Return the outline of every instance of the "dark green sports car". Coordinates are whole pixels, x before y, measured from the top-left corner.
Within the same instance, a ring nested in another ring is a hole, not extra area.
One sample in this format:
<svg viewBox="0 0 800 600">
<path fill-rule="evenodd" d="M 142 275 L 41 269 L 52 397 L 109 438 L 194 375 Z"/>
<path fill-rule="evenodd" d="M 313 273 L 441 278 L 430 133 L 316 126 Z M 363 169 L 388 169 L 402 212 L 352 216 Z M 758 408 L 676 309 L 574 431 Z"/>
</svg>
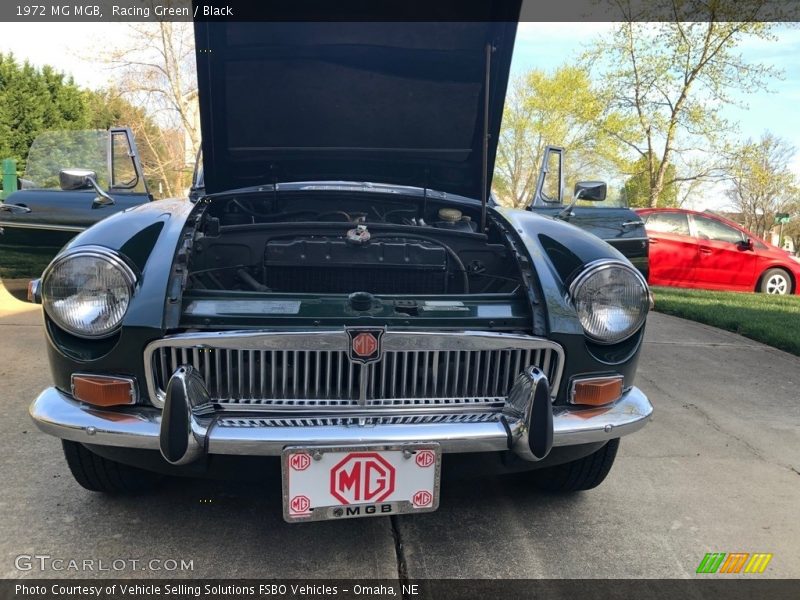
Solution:
<svg viewBox="0 0 800 600">
<path fill-rule="evenodd" d="M 31 286 L 31 297 L 43 303 L 53 384 L 34 401 L 30 413 L 42 431 L 62 438 L 68 466 L 80 484 L 93 491 L 130 492 L 152 485 L 161 474 L 203 475 L 218 469 L 251 468 L 263 457 L 280 457 L 285 519 L 292 521 L 429 511 L 437 508 L 443 455 L 453 453 L 506 470 L 534 469 L 532 486 L 570 492 L 598 486 L 612 466 L 620 438 L 643 427 L 653 408 L 633 382 L 651 296 L 644 278 L 620 252 L 591 234 L 551 216 L 497 207 L 489 192 L 515 31 L 514 15 L 497 15 L 488 23 L 196 23 L 203 151 L 203 189 L 196 201 L 154 201 L 108 217 L 73 239 Z M 602 182 L 577 184 L 576 197 L 596 200 L 606 193 Z M 276 459 L 262 459 L 265 468 L 279 468 Z"/>
</svg>

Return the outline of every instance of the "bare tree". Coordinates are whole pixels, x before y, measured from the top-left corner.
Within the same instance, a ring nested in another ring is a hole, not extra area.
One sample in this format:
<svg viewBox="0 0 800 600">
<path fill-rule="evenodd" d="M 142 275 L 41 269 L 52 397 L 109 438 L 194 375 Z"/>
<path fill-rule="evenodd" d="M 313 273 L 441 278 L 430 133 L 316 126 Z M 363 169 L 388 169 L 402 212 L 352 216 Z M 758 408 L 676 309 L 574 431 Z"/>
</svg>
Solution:
<svg viewBox="0 0 800 600">
<path fill-rule="evenodd" d="M 148 149 L 151 155 L 158 158 L 150 165 L 154 172 L 150 174 L 162 182 L 164 196 L 178 196 L 188 184 L 192 160 L 199 148 L 200 138 L 197 98 L 197 83 L 192 24 L 185 22 L 142 22 L 129 24 L 128 37 L 100 59 L 114 69 L 117 88 L 130 102 L 145 109 L 147 115 L 159 125 L 157 129 L 134 123 L 128 123 L 134 130 L 138 144 Z"/>
<path fill-rule="evenodd" d="M 764 88 L 767 79 L 778 74 L 768 65 L 747 63 L 736 50 L 738 45 L 747 38 L 772 39 L 771 24 L 759 20 L 767 0 L 741 0 L 734 3 L 721 0 L 672 0 L 674 22 L 646 23 L 647 13 L 634 13 L 633 6 L 643 6 L 630 0 L 611 0 L 626 18 L 609 38 L 597 41 L 592 51 L 586 55 L 588 62 L 600 71 L 598 79 L 606 82 L 613 96 L 612 107 L 635 119 L 637 126 L 633 135 L 626 134 L 620 139 L 645 162 L 648 187 L 648 205 L 655 208 L 665 187 L 695 180 L 714 180 L 724 176 L 723 166 L 716 159 L 725 134 L 731 126 L 717 114 L 721 104 L 734 103 L 733 90 L 751 92 Z M 672 177 L 667 176 L 670 165 L 679 166 Z M 696 158 L 700 152 L 709 158 L 700 164 Z"/>
<path fill-rule="evenodd" d="M 784 211 L 797 196 L 800 182 L 789 166 L 796 150 L 786 141 L 766 131 L 758 141 L 749 140 L 741 145 L 733 152 L 729 169 L 730 183 L 729 196 L 735 209 L 742 213 L 745 226 L 758 235 L 763 237 L 774 225 L 776 213 Z"/>
</svg>

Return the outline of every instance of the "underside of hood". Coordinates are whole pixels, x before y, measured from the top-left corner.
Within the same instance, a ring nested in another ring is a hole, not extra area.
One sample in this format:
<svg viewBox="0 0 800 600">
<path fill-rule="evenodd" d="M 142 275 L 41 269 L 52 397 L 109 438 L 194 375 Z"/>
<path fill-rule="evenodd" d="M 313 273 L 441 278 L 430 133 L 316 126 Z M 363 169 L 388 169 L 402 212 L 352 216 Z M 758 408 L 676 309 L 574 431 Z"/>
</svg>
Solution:
<svg viewBox="0 0 800 600">
<path fill-rule="evenodd" d="M 488 22 L 356 23 L 352 22 L 254 23 L 202 22 L 195 23 L 206 192 L 213 193 L 246 186 L 295 181 L 345 180 L 418 186 L 480 199 L 485 167 L 487 192 L 490 187 L 519 7 L 513 1 L 501 4 L 507 20 L 498 20 L 498 1 Z M 488 107 L 488 137 L 484 167 L 484 110 Z"/>
</svg>

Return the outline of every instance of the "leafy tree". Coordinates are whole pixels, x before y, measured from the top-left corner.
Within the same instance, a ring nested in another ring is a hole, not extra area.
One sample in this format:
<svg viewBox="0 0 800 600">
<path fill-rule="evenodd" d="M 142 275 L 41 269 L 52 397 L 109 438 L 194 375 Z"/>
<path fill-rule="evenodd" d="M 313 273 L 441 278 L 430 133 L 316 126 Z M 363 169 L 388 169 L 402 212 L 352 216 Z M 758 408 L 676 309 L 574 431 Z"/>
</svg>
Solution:
<svg viewBox="0 0 800 600">
<path fill-rule="evenodd" d="M 723 137 L 732 127 L 717 114 L 721 105 L 734 103 L 734 91 L 752 92 L 763 89 L 767 80 L 778 73 L 770 65 L 747 63 L 735 49 L 746 39 L 773 39 L 772 26 L 763 15 L 767 0 L 741 0 L 734 3 L 723 0 L 674 0 L 671 5 L 674 22 L 646 22 L 651 6 L 626 0 L 614 0 L 626 18 L 610 36 L 597 41 L 586 57 L 587 63 L 597 70 L 597 79 L 604 82 L 612 96 L 611 107 L 634 120 L 637 127 L 621 132 L 619 139 L 639 156 L 646 166 L 642 171 L 647 185 L 647 205 L 653 207 L 665 204 L 669 200 L 661 196 L 671 185 L 689 181 L 719 179 L 723 174 L 722 165 L 716 159 L 723 153 L 712 151 L 723 145 Z M 697 149 L 707 151 L 708 160 L 696 161 Z M 633 5 L 645 12 L 633 14 Z M 681 166 L 670 174 L 671 165 Z"/>
<path fill-rule="evenodd" d="M 72 130 L 86 128 L 88 121 L 86 108 L 82 101 L 82 93 L 71 77 L 55 71 L 49 65 L 38 69 L 26 62 L 20 65 L 13 55 L 0 55 L 0 121 L 0 157 L 16 159 L 19 170 L 24 170 L 25 162 L 30 145 L 39 133 L 48 130 Z"/>
<path fill-rule="evenodd" d="M 566 180 L 573 180 L 578 173 L 584 179 L 608 170 L 609 166 L 619 167 L 623 162 L 623 147 L 619 140 L 619 133 L 627 124 L 619 113 L 608 110 L 607 96 L 591 84 L 588 72 L 580 67 L 564 65 L 549 73 L 536 68 L 512 80 L 506 100 L 493 181 L 495 194 L 502 203 L 516 207 L 526 206 L 532 199 L 544 150 L 547 145 L 563 146 L 567 151 Z"/>
<path fill-rule="evenodd" d="M 71 77 L 56 71 L 51 66 L 35 67 L 26 62 L 21 64 L 11 55 L 0 55 L 0 158 L 16 159 L 18 171 L 37 186 L 58 187 L 58 169 L 66 167 L 84 167 L 97 171 L 101 184 L 105 184 L 105 136 L 95 130 L 104 130 L 117 125 L 130 126 L 138 143 L 140 154 L 148 185 L 156 194 L 161 190 L 170 195 L 186 186 L 182 183 L 187 177 L 181 144 L 182 134 L 161 126 L 145 107 L 135 105 L 116 89 L 96 91 L 79 89 Z M 173 173 L 163 166 L 174 163 L 176 155 L 180 157 Z M 28 168 L 29 154 L 33 164 Z"/>
<path fill-rule="evenodd" d="M 745 227 L 762 237 L 774 226 L 775 212 L 782 212 L 798 194 L 800 190 L 800 182 L 789 166 L 796 150 L 787 141 L 769 132 L 765 132 L 758 141 L 748 140 L 734 149 L 729 169 L 730 185 L 728 194 L 732 204 L 743 216 Z"/>
<path fill-rule="evenodd" d="M 633 166 L 634 172 L 625 182 L 622 192 L 622 200 L 629 207 L 645 207 L 649 206 L 650 190 L 650 182 L 653 174 L 648 171 L 649 162 L 641 157 Z M 678 185 L 675 181 L 676 177 L 676 167 L 672 164 L 667 167 L 666 177 L 669 181 L 660 195 L 659 206 L 666 207 L 675 207 L 680 205 Z"/>
</svg>

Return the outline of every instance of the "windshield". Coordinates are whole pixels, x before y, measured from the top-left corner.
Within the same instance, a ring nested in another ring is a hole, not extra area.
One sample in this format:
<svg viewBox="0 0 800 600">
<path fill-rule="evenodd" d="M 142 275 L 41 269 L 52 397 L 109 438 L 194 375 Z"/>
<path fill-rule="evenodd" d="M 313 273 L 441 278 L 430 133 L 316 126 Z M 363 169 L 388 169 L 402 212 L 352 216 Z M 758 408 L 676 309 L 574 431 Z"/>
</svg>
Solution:
<svg viewBox="0 0 800 600">
<path fill-rule="evenodd" d="M 108 167 L 107 154 L 108 132 L 103 130 L 79 130 L 75 131 L 51 131 L 40 134 L 34 141 L 30 148 L 23 179 L 25 189 L 59 189 L 59 172 L 63 169 L 79 168 L 94 171 L 97 175 L 98 184 L 105 189 L 108 184 Z"/>
</svg>

